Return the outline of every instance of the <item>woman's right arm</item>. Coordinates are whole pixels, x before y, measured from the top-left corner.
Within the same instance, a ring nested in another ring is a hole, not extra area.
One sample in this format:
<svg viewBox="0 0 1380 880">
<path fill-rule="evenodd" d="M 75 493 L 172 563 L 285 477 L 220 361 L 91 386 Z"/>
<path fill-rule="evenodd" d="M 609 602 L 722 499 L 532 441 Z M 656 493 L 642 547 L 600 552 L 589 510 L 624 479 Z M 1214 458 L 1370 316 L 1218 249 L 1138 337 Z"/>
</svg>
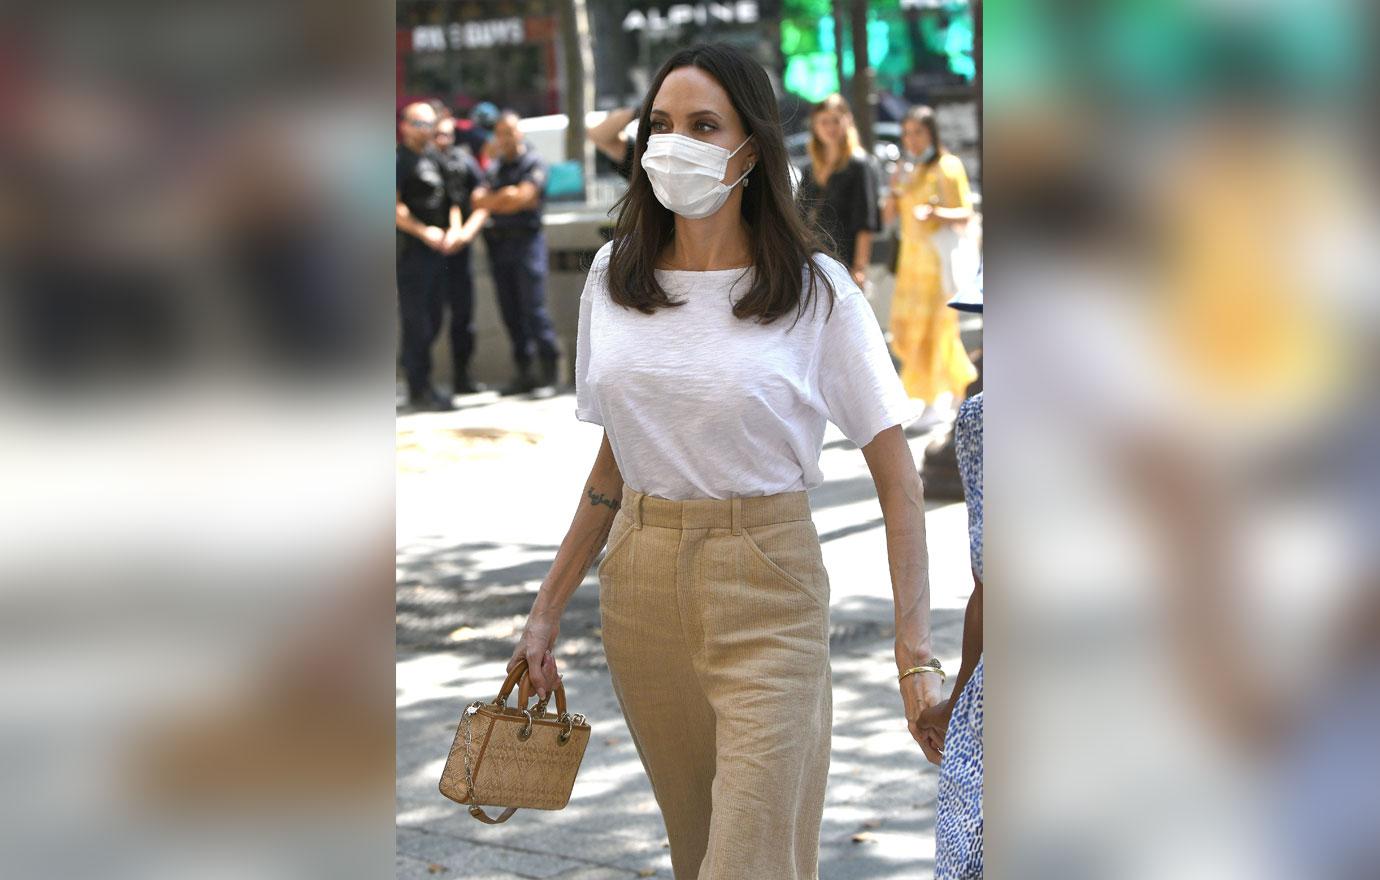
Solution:
<svg viewBox="0 0 1380 880">
<path fill-rule="evenodd" d="M 624 130 L 628 124 L 638 117 L 639 107 L 627 107 L 610 110 L 601 122 L 587 130 L 587 138 L 614 163 L 621 163 L 624 158 L 626 146 Z"/>
<path fill-rule="evenodd" d="M 559 676 L 552 651 L 558 634 L 561 614 L 606 542 L 622 498 L 623 481 L 606 432 L 585 484 L 584 490 L 570 527 L 560 545 L 549 573 L 539 588 L 521 637 L 506 668 L 510 672 L 522 656 L 527 659 L 530 680 L 539 697 L 544 699 L 557 683 Z"/>
</svg>

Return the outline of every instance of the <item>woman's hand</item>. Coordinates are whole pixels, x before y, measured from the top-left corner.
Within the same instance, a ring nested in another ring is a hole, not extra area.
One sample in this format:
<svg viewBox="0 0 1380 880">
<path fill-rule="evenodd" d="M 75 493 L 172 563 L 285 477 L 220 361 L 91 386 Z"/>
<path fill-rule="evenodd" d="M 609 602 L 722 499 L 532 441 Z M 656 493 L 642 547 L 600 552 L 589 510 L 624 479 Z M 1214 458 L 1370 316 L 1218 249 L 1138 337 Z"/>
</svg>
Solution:
<svg viewBox="0 0 1380 880">
<path fill-rule="evenodd" d="M 930 762 L 938 764 L 941 758 L 942 736 L 936 744 L 928 728 L 922 723 L 927 710 L 943 702 L 939 675 L 927 672 L 920 672 L 908 676 L 899 682 L 908 730 Z"/>
<path fill-rule="evenodd" d="M 539 699 L 546 699 L 549 693 L 554 690 L 560 679 L 553 652 L 560 626 L 559 619 L 552 619 L 546 616 L 535 614 L 529 618 L 518 643 L 506 667 L 506 672 L 511 672 L 521 658 L 526 658 L 528 665 L 528 677 Z"/>
<path fill-rule="evenodd" d="M 922 203 L 915 206 L 913 210 L 913 215 L 916 220 L 920 222 L 925 222 L 935 215 L 934 206 L 927 203 Z"/>
<path fill-rule="evenodd" d="M 919 721 L 919 727 L 930 746 L 926 751 L 926 755 L 932 763 L 939 764 L 940 760 L 931 754 L 932 750 L 937 756 L 942 754 L 946 735 L 953 709 L 953 698 L 941 702 L 922 711 Z"/>
<path fill-rule="evenodd" d="M 867 278 L 865 267 L 855 266 L 850 269 L 851 277 L 856 285 L 861 289 L 865 289 Z"/>
</svg>

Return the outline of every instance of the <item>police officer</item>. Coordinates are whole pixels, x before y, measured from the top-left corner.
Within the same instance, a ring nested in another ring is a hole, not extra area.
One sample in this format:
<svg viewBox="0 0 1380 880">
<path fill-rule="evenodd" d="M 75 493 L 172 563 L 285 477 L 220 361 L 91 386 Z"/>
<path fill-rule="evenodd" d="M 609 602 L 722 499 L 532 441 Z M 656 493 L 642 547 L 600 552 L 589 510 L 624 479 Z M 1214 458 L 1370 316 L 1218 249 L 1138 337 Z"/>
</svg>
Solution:
<svg viewBox="0 0 1380 880">
<path fill-rule="evenodd" d="M 454 118 L 443 118 L 436 124 L 435 145 L 442 158 L 444 174 L 452 207 L 460 211 L 463 222 L 445 257 L 443 298 L 449 309 L 449 329 L 455 394 L 471 394 L 484 389 L 470 378 L 469 366 L 474 347 L 475 333 L 473 319 L 473 283 L 470 244 L 487 217 L 487 212 L 473 210 L 472 193 L 482 182 L 482 172 L 470 152 L 456 144 L 456 124 Z"/>
<path fill-rule="evenodd" d="M 476 208 L 487 210 L 492 216 L 484 231 L 500 311 L 510 337 L 516 369 L 514 380 L 501 390 L 503 394 L 521 394 L 555 385 L 559 355 L 554 329 L 546 310 L 545 291 L 548 261 L 542 218 L 547 171 L 545 163 L 525 141 L 516 112 L 504 111 L 496 123 L 490 147 L 491 157 L 484 187 L 474 191 L 472 201 Z M 533 353 L 538 359 L 538 371 L 533 373 Z"/>
<path fill-rule="evenodd" d="M 457 140 L 469 149 L 484 171 L 488 168 L 487 148 L 500 115 L 499 109 L 489 101 L 479 102 L 472 110 L 468 118 L 469 128 L 457 129 Z"/>
<path fill-rule="evenodd" d="M 410 405 L 417 409 L 442 410 L 452 409 L 450 399 L 439 394 L 431 383 L 431 346 L 440 327 L 445 267 L 445 250 L 451 238 L 452 204 L 445 180 L 444 161 L 432 142 L 437 116 L 432 104 L 417 102 L 403 109 L 396 168 L 396 227 L 400 231 L 397 258 L 397 276 L 402 329 L 401 362 L 408 386 Z"/>
</svg>

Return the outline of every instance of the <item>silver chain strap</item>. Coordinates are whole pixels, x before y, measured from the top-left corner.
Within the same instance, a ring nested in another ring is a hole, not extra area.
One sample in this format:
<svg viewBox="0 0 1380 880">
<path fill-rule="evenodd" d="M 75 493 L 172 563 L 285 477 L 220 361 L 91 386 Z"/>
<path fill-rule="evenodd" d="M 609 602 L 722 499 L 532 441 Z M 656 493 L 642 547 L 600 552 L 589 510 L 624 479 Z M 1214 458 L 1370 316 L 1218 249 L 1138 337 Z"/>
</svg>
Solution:
<svg viewBox="0 0 1380 880">
<path fill-rule="evenodd" d="M 474 789 L 471 760 L 472 748 L 472 732 L 470 719 L 484 703 L 480 700 L 477 700 L 467 707 L 461 718 L 461 726 L 464 736 L 465 751 L 464 756 L 467 790 L 471 804 L 477 804 L 478 800 Z"/>
</svg>

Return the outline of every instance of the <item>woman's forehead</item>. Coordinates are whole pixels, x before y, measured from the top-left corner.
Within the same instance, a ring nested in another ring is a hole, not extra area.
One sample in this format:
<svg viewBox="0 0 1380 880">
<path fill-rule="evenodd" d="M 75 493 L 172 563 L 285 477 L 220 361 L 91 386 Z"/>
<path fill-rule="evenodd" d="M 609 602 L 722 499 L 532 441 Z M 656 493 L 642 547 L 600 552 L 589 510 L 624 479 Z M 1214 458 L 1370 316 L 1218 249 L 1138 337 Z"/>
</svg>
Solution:
<svg viewBox="0 0 1380 880">
<path fill-rule="evenodd" d="M 736 114 L 727 93 L 716 79 L 702 69 L 692 66 L 685 66 L 672 71 L 663 81 L 653 102 L 653 112 L 662 111 L 674 116 L 691 114 L 703 110 L 714 111 L 726 120 L 736 120 Z"/>
</svg>

